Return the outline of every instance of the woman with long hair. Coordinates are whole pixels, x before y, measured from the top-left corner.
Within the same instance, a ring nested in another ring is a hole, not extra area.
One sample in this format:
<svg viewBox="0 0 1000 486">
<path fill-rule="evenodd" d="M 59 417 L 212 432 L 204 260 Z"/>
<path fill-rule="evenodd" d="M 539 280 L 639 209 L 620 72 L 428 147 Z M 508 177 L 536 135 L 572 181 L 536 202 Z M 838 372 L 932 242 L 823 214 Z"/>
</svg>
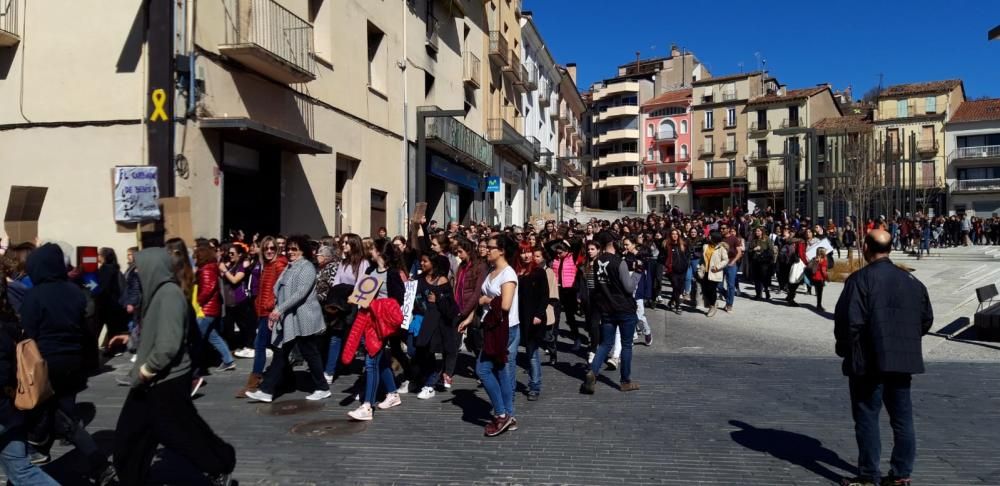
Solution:
<svg viewBox="0 0 1000 486">
<path fill-rule="evenodd" d="M 554 367 L 557 362 L 558 326 L 558 317 L 561 311 L 561 304 L 559 296 L 559 289 L 557 283 L 557 277 L 553 269 L 550 267 L 551 263 L 546 257 L 546 252 L 540 248 L 535 248 L 533 254 L 534 262 L 545 271 L 548 287 L 548 304 L 546 307 L 546 317 L 544 337 L 542 347 L 549 356 L 549 364 Z"/>
<path fill-rule="evenodd" d="M 716 314 L 718 309 L 717 305 L 718 287 L 723 278 L 723 270 L 728 261 L 728 248 L 723 239 L 722 233 L 714 229 L 709 236 L 709 241 L 704 244 L 702 264 L 699 268 L 699 280 L 701 280 L 702 291 L 704 298 L 708 317 L 712 317 Z"/>
<path fill-rule="evenodd" d="M 663 247 L 665 272 L 670 281 L 672 289 L 671 296 L 668 307 L 679 315 L 681 311 L 681 296 L 684 292 L 684 284 L 691 262 L 687 250 L 687 245 L 682 236 L 680 230 L 675 228 L 670 230 L 668 237 L 664 240 Z"/>
<path fill-rule="evenodd" d="M 238 348 L 234 355 L 238 357 L 253 353 L 253 344 L 256 333 L 256 321 L 253 311 L 253 306 L 249 288 L 251 277 L 252 262 L 247 256 L 247 246 L 238 242 L 230 245 L 226 251 L 224 260 L 219 263 L 219 270 L 222 276 L 223 300 L 226 306 L 225 316 L 235 327 L 239 332 L 237 344 Z"/>
<path fill-rule="evenodd" d="M 416 299 L 414 305 L 414 315 L 422 316 L 419 332 L 412 340 L 415 350 L 415 370 L 413 376 L 422 386 L 418 399 L 428 399 L 434 397 L 440 371 L 435 360 L 435 353 L 444 353 L 444 330 L 455 325 L 458 309 L 454 299 L 454 292 L 448 278 L 450 263 L 446 256 L 425 251 L 420 260 L 422 275 L 418 282 Z"/>
<path fill-rule="evenodd" d="M 544 341 L 547 321 L 546 311 L 549 301 L 548 279 L 544 269 L 537 264 L 534 258 L 534 250 L 529 241 L 522 241 L 519 247 L 519 257 L 516 264 L 518 279 L 517 286 L 519 305 L 519 321 L 525 323 L 521 338 L 530 362 L 529 370 L 528 399 L 532 401 L 539 399 L 541 389 L 541 365 L 540 348 Z"/>
<path fill-rule="evenodd" d="M 770 284 L 773 266 L 776 257 L 773 244 L 768 236 L 764 234 L 763 228 L 758 226 L 753 231 L 753 238 L 751 242 L 750 255 L 751 275 L 754 283 L 755 293 L 755 299 L 759 300 L 762 296 L 762 291 L 767 301 L 770 300 Z"/>
<path fill-rule="evenodd" d="M 104 247 L 99 249 L 98 259 L 99 265 L 97 286 L 93 295 L 98 324 L 107 326 L 107 336 L 112 336 L 127 333 L 127 316 L 121 303 L 121 296 L 123 291 L 122 284 L 123 278 L 116 254 L 112 248 Z"/>
<path fill-rule="evenodd" d="M 365 252 L 364 243 L 358 234 L 348 233 L 341 236 L 341 254 L 342 258 L 337 269 L 334 277 L 329 283 L 329 288 L 344 284 L 354 286 L 359 278 L 366 274 L 370 265 L 368 253 Z M 326 365 L 324 371 L 324 377 L 328 385 L 332 383 L 336 375 L 343 339 L 349 329 L 341 329 L 332 332 L 329 339 Z M 347 318 L 348 328 L 353 319 L 353 315 Z"/>
<path fill-rule="evenodd" d="M 322 400 L 332 395 L 324 378 L 319 347 L 325 328 L 321 310 L 316 294 L 316 270 L 313 262 L 312 246 L 305 236 L 293 235 L 286 240 L 286 246 L 290 259 L 289 265 L 274 284 L 276 299 L 274 308 L 268 316 L 268 326 L 273 333 L 272 342 L 278 349 L 257 391 L 246 391 L 246 397 L 263 402 L 271 402 L 282 381 L 286 376 L 286 368 L 290 367 L 290 357 L 292 350 L 297 348 L 307 364 L 314 390 L 306 400 Z"/>
<path fill-rule="evenodd" d="M 461 262 L 455 276 L 455 298 L 458 309 L 457 324 L 467 326 L 467 349 L 477 355 L 482 346 L 482 333 L 477 321 L 479 305 L 478 300 L 481 286 L 488 272 L 486 264 L 480 257 L 474 242 L 464 237 L 459 237 L 455 248 L 457 256 Z M 444 373 L 443 380 L 446 387 L 450 387 L 455 371 L 460 343 L 452 343 L 451 347 L 446 345 Z M 456 328 L 454 333 L 456 337 L 461 337 Z"/>
<path fill-rule="evenodd" d="M 236 365 L 228 347 L 219 332 L 219 327 L 222 310 L 221 292 L 219 288 L 220 269 L 216 257 L 216 251 L 208 246 L 199 246 L 195 252 L 197 287 L 196 299 L 202 314 L 198 316 L 197 323 L 201 335 L 201 339 L 195 349 L 196 362 L 201 361 L 197 358 L 202 358 L 203 345 L 206 340 L 220 355 L 222 363 L 217 371 L 231 371 L 236 369 Z M 206 364 L 203 360 L 200 368 L 203 373 Z"/>
<path fill-rule="evenodd" d="M 483 319 L 485 338 L 484 350 L 479 353 L 476 371 L 492 403 L 494 417 L 485 427 L 485 435 L 489 437 L 497 436 L 508 430 L 516 430 L 517 422 L 514 416 L 514 391 L 516 383 L 516 366 L 517 346 L 520 339 L 518 292 L 518 276 L 509 263 L 516 258 L 517 246 L 513 239 L 504 233 L 488 240 L 489 261 L 494 267 L 483 283 L 479 304 L 488 307 Z"/>
<path fill-rule="evenodd" d="M 454 256 L 450 240 L 445 233 L 439 233 L 432 236 L 430 240 L 430 250 L 436 254 L 444 256 L 449 259 L 449 270 L 448 279 L 453 279 L 459 265 L 458 259 Z"/>
</svg>

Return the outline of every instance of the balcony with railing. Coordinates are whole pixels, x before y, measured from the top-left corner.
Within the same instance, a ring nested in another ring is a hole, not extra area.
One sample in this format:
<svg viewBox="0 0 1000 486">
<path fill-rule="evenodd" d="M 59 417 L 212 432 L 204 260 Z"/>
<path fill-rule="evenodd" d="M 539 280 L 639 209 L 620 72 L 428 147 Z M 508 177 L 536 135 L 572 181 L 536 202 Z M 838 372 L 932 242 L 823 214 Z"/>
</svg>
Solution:
<svg viewBox="0 0 1000 486">
<path fill-rule="evenodd" d="M 730 154 L 738 152 L 738 141 L 727 141 L 722 148 L 722 154 Z"/>
<path fill-rule="evenodd" d="M 636 175 L 627 175 L 625 176 L 611 176 L 595 180 L 594 183 L 595 188 L 600 189 L 615 187 L 630 187 L 640 185 L 640 176 Z"/>
<path fill-rule="evenodd" d="M 613 153 L 605 153 L 604 155 L 600 155 L 595 161 L 594 165 L 600 167 L 619 164 L 638 164 L 640 161 L 640 155 L 636 152 L 617 152 Z"/>
<path fill-rule="evenodd" d="M 457 119 L 446 117 L 432 117 L 425 119 L 426 127 L 426 138 L 429 146 L 443 153 L 454 156 L 456 160 L 462 161 L 481 171 L 488 171 L 492 169 L 493 147 L 489 142 Z"/>
<path fill-rule="evenodd" d="M 595 144 L 601 144 L 623 140 L 629 140 L 633 141 L 639 138 L 640 131 L 637 129 L 630 129 L 627 128 L 623 129 L 608 130 L 607 132 L 599 134 L 595 137 Z"/>
<path fill-rule="evenodd" d="M 599 113 L 597 119 L 601 122 L 612 119 L 621 117 L 638 116 L 640 112 L 640 109 L 638 105 L 621 105 L 617 106 L 604 107 Z"/>
<path fill-rule="evenodd" d="M 604 98 L 621 94 L 638 94 L 640 87 L 639 82 L 635 81 L 628 81 L 624 82 L 619 82 L 600 87 L 593 93 L 593 101 L 598 101 Z"/>
<path fill-rule="evenodd" d="M 993 192 L 1000 192 L 1000 178 L 993 178 L 989 179 L 967 179 L 954 181 L 951 185 L 951 191 L 954 193 L 970 193 Z"/>
<path fill-rule="evenodd" d="M 468 51 L 463 52 L 463 82 L 467 85 L 477 89 L 481 87 L 480 77 L 481 73 L 481 60 L 476 55 Z"/>
<path fill-rule="evenodd" d="M 439 33 L 441 24 L 433 14 L 428 14 L 426 21 L 427 38 L 426 39 L 426 48 L 436 53 L 439 49 L 439 45 L 440 37 Z"/>
<path fill-rule="evenodd" d="M 987 146 L 961 147 L 953 150 L 949 156 L 949 161 L 971 159 L 1000 158 L 1000 145 L 991 145 Z"/>
<path fill-rule="evenodd" d="M 315 62 L 313 58 L 313 28 L 311 24 L 289 11 L 273 0 L 223 0 L 225 11 L 224 19 L 225 37 L 219 48 L 220 53 L 276 81 L 287 84 L 308 82 L 316 78 Z"/>
<path fill-rule="evenodd" d="M 737 99 L 737 93 L 734 91 L 730 92 L 725 92 L 721 93 L 721 97 L 722 101 L 732 101 Z"/>
<path fill-rule="evenodd" d="M 489 32 L 489 59 L 499 66 L 506 66 L 508 60 L 509 52 L 507 41 L 500 31 L 494 30 Z"/>
<path fill-rule="evenodd" d="M 781 129 L 799 128 L 805 126 L 801 117 L 797 118 L 784 118 L 781 123 L 780 126 Z"/>
<path fill-rule="evenodd" d="M 19 27 L 18 4 L 19 0 L 0 0 L 0 48 L 14 46 L 20 42 Z"/>
<path fill-rule="evenodd" d="M 513 50 L 509 50 L 507 63 L 503 67 L 503 75 L 507 80 L 516 86 L 521 85 L 521 71 L 523 67 L 521 63 L 519 55 Z"/>
<path fill-rule="evenodd" d="M 654 133 L 654 139 L 657 144 L 668 144 L 673 143 L 677 140 L 677 135 L 676 131 L 672 130 L 659 130 Z"/>
<path fill-rule="evenodd" d="M 537 68 L 532 64 L 528 64 L 526 65 L 522 65 L 521 81 L 526 92 L 530 92 L 538 89 L 539 85 Z"/>
<path fill-rule="evenodd" d="M 762 123 L 755 121 L 750 124 L 748 135 L 753 138 L 761 137 L 766 136 L 771 129 L 771 125 L 769 121 Z"/>
<path fill-rule="evenodd" d="M 491 144 L 508 148 L 524 160 L 532 162 L 536 160 L 536 149 L 534 143 L 522 134 L 524 118 L 516 113 L 512 108 L 506 108 L 498 115 L 491 117 L 487 120 L 487 139 Z"/>
<path fill-rule="evenodd" d="M 699 147 L 698 151 L 699 157 L 709 157 L 713 156 L 715 151 L 714 144 L 704 144 Z"/>
<path fill-rule="evenodd" d="M 771 155 L 768 149 L 758 149 L 751 153 L 750 158 L 752 162 L 767 162 L 770 158 Z"/>
<path fill-rule="evenodd" d="M 543 108 L 551 105 L 552 91 L 546 86 L 544 85 L 539 87 L 538 94 L 537 92 L 539 106 Z"/>
<path fill-rule="evenodd" d="M 938 142 L 935 138 L 931 140 L 919 140 L 917 143 L 917 151 L 922 154 L 934 154 L 938 152 Z"/>
</svg>

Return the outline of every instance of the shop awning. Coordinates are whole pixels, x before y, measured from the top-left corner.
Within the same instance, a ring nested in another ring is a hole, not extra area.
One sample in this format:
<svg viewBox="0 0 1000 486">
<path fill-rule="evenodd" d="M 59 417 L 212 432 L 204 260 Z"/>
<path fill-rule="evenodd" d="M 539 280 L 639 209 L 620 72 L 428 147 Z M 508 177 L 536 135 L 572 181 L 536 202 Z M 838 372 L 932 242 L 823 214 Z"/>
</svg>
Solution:
<svg viewBox="0 0 1000 486">
<path fill-rule="evenodd" d="M 740 186 L 734 186 L 731 190 L 729 187 L 705 188 L 695 189 L 695 196 L 716 196 L 729 195 L 730 192 L 734 193 L 742 193 L 744 189 Z"/>
<path fill-rule="evenodd" d="M 313 139 L 272 127 L 245 117 L 234 117 L 230 118 L 203 118 L 199 120 L 200 128 L 208 130 L 217 130 L 225 134 L 228 140 L 250 147 L 254 147 L 263 145 L 279 147 L 288 152 L 299 154 L 329 154 L 333 152 L 331 147 Z"/>
</svg>

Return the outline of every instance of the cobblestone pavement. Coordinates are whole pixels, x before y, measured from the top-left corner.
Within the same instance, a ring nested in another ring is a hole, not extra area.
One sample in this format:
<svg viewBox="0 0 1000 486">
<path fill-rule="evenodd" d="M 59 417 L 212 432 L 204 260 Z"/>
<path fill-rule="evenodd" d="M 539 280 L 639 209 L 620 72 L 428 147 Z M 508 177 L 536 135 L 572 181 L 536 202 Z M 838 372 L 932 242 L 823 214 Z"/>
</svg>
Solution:
<svg viewBox="0 0 1000 486">
<path fill-rule="evenodd" d="M 471 358 L 459 361 L 466 368 L 453 389 L 428 400 L 418 400 L 415 394 L 403 395 L 403 406 L 377 415 L 371 424 L 349 424 L 345 414 L 356 406 L 351 388 L 357 375 L 344 376 L 333 386 L 334 396 L 314 411 L 272 416 L 268 411 L 289 412 L 306 395 L 302 391 L 286 395 L 270 407 L 232 398 L 251 363 L 239 360 L 240 371 L 210 377 L 195 405 L 219 434 L 235 446 L 239 456 L 235 476 L 243 485 L 316 484 L 770 484 L 832 484 L 842 475 L 852 473 L 856 454 L 846 381 L 833 354 L 832 320 L 808 307 L 791 308 L 739 298 L 734 314 L 720 312 L 713 320 L 693 311 L 677 316 L 653 309 L 647 314 L 656 336 L 652 347 L 636 346 L 632 376 L 643 388 L 626 394 L 616 390 L 617 372 L 608 372 L 593 397 L 577 393 L 584 371 L 583 357 L 562 351 L 556 367 L 543 366 L 543 399 L 528 403 L 522 393 L 515 399 L 520 429 L 489 440 L 481 431 L 491 406 L 471 375 Z M 929 361 L 927 374 L 915 377 L 913 392 L 918 444 L 915 484 L 1000 484 L 1000 456 L 996 452 L 1000 430 L 1000 350 L 977 346 L 971 358 L 952 348 Z M 78 398 L 86 415 L 94 415 L 88 428 L 103 446 L 110 446 L 114 426 L 127 390 L 114 382 L 130 365 L 122 356 L 108 363 L 115 369 L 92 379 L 90 388 Z M 153 468 L 157 483 L 199 484 L 184 459 L 166 453 Z M 64 484 L 80 483 L 72 474 L 79 458 L 61 446 L 47 469 Z M 892 443 L 887 418 L 883 417 L 883 457 L 887 460 Z M 829 292 L 826 308 L 831 309 L 840 290 Z M 938 337 L 925 337 L 925 349 L 933 347 Z M 527 382 L 521 361 L 519 389 Z M 812 302 L 814 298 L 801 294 L 799 302 Z"/>
</svg>

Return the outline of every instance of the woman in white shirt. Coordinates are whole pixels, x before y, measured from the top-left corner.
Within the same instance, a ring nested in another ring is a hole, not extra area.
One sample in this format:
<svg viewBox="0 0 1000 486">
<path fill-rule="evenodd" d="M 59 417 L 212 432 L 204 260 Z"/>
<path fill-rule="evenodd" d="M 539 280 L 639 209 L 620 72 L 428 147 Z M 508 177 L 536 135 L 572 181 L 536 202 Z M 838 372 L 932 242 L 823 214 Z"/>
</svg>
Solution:
<svg viewBox="0 0 1000 486">
<path fill-rule="evenodd" d="M 485 428 L 485 435 L 489 437 L 497 436 L 508 430 L 517 430 L 517 422 L 514 416 L 514 391 L 516 383 L 516 367 L 517 347 L 520 340 L 519 313 L 517 290 L 518 278 L 514 268 L 508 263 L 516 257 L 517 244 L 510 236 L 502 234 L 488 241 L 488 260 L 493 269 L 487 276 L 482 286 L 482 295 L 479 304 L 486 307 L 486 313 L 483 318 L 485 331 L 484 348 L 477 360 L 476 371 L 492 403 L 494 416 Z M 499 308 L 507 313 L 508 323 L 507 333 L 503 333 L 503 329 L 487 330 L 486 323 L 491 319 L 489 315 L 491 304 L 497 298 L 501 299 Z M 506 353 L 496 349 L 497 344 L 490 339 L 506 334 Z M 464 323 L 458 332 L 463 332 L 468 324 Z"/>
</svg>

